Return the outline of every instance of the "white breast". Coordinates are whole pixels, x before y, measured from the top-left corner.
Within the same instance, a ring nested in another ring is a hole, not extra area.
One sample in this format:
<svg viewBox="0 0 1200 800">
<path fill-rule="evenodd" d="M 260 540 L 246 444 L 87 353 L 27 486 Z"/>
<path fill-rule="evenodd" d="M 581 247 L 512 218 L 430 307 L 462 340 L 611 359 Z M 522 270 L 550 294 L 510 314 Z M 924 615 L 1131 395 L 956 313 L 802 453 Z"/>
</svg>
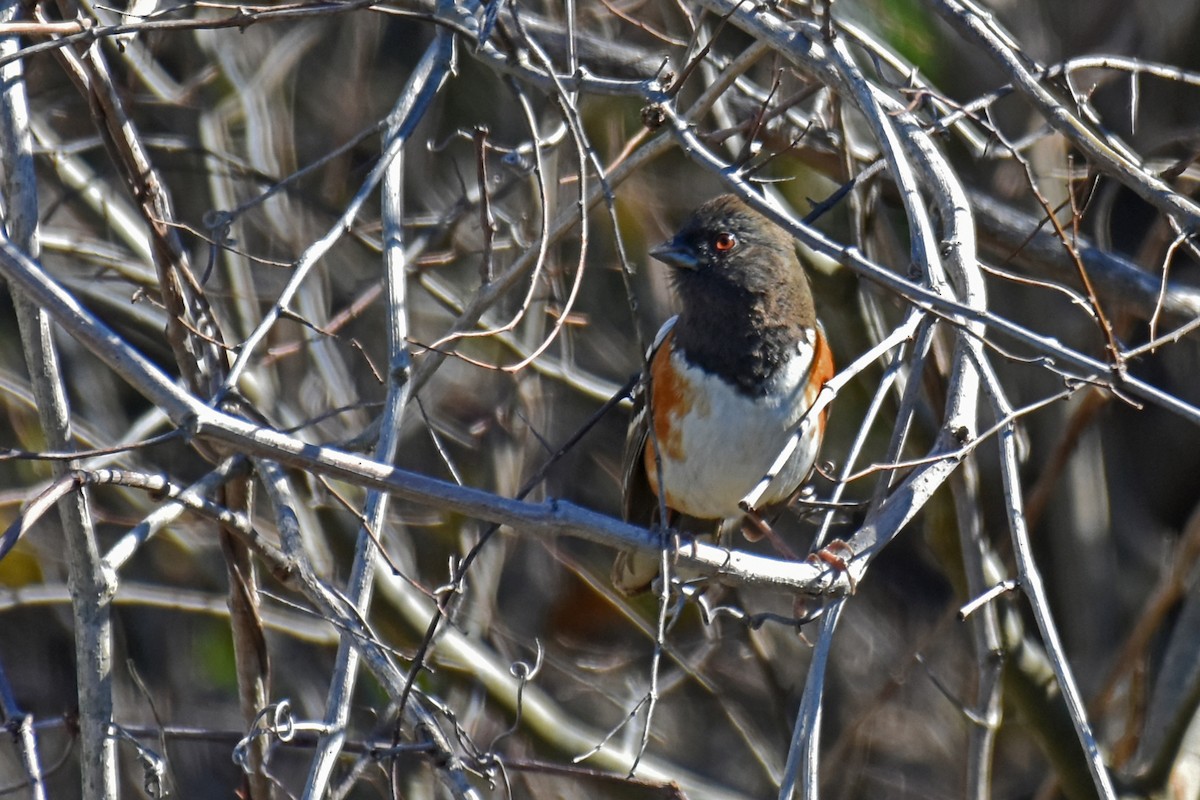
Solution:
<svg viewBox="0 0 1200 800">
<path fill-rule="evenodd" d="M 813 398 L 806 396 L 807 379 L 813 362 L 813 346 L 803 342 L 763 398 L 749 398 L 721 379 L 707 374 L 687 363 L 678 351 L 672 354 L 673 364 L 685 382 L 684 396 L 708 399 L 672 411 L 671 434 L 687 458 L 675 460 L 665 453 L 675 448 L 663 447 L 662 471 L 669 506 L 689 515 L 709 519 L 741 518 L 739 503 L 766 474 L 798 425 L 801 437 L 795 452 L 769 485 L 760 506 L 785 501 L 809 474 L 820 447 L 821 429 L 817 416 L 804 416 Z"/>
</svg>

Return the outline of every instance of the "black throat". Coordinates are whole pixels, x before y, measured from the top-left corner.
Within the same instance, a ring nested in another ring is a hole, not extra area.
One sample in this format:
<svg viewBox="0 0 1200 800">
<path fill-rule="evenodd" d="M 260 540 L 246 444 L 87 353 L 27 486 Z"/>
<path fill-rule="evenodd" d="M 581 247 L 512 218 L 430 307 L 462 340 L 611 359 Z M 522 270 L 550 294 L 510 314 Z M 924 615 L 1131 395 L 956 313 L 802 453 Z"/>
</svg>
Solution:
<svg viewBox="0 0 1200 800">
<path fill-rule="evenodd" d="M 769 308 L 767 300 L 742 287 L 696 280 L 699 276 L 684 273 L 679 275 L 677 283 L 682 309 L 674 329 L 675 343 L 689 363 L 721 378 L 748 397 L 762 396 L 790 358 L 797 353 L 798 343 L 806 333 L 804 327 L 794 316 L 780 312 L 786 309 Z"/>
</svg>

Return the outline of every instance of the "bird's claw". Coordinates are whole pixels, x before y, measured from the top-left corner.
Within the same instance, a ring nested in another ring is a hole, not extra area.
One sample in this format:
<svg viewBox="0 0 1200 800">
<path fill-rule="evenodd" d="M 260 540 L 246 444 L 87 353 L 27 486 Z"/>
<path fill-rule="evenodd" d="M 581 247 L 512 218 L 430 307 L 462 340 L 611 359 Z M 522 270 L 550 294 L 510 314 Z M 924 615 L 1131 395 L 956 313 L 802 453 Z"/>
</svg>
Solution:
<svg viewBox="0 0 1200 800">
<path fill-rule="evenodd" d="M 849 562 L 853 559 L 855 554 L 853 549 L 848 543 L 841 539 L 835 539 L 809 555 L 806 560 L 810 564 L 819 567 L 823 565 L 837 572 L 846 574 L 851 593 L 856 592 L 856 580 L 849 570 Z"/>
</svg>

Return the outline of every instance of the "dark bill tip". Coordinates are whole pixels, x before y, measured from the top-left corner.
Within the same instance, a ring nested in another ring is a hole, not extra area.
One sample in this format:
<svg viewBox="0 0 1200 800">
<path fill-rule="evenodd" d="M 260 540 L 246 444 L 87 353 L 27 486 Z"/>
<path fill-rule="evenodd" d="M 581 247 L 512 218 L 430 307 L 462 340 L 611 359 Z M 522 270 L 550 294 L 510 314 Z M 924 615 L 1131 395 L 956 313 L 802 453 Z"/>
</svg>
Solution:
<svg viewBox="0 0 1200 800">
<path fill-rule="evenodd" d="M 652 249 L 649 253 L 650 256 L 671 266 L 682 269 L 695 269 L 698 265 L 698 260 L 691 248 L 680 244 L 674 239 L 665 242 Z"/>
</svg>

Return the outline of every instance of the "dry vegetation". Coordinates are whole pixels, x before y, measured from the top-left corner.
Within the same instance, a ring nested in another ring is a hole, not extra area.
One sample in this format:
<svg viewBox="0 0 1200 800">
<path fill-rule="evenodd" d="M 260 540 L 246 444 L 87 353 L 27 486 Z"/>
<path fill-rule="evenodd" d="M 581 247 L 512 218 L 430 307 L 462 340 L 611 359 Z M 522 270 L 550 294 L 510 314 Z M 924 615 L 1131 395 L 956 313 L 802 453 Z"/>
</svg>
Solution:
<svg viewBox="0 0 1200 800">
<path fill-rule="evenodd" d="M 1192 575 L 1200 543 L 1200 385 L 1192 331 L 1200 311 L 1197 181 L 1200 2 L 969 3 L 964 0 L 506 2 L 134 3 L 129 16 L 100 3 L 2 1 L 0 37 L 3 310 L 0 314 L 0 711 L 11 735 L 0 747 L 0 787 L 19 797 L 274 797 L 921 798 L 1197 796 L 1200 606 Z M 841 368 L 820 478 L 775 525 L 796 552 L 839 536 L 854 552 L 845 573 L 739 539 L 682 548 L 661 595 L 620 599 L 608 584 L 613 553 L 660 538 L 619 521 L 619 462 L 629 410 L 622 391 L 672 301 L 661 268 L 644 257 L 703 198 L 736 190 L 790 229 L 809 254 L 816 295 Z"/>
</svg>

